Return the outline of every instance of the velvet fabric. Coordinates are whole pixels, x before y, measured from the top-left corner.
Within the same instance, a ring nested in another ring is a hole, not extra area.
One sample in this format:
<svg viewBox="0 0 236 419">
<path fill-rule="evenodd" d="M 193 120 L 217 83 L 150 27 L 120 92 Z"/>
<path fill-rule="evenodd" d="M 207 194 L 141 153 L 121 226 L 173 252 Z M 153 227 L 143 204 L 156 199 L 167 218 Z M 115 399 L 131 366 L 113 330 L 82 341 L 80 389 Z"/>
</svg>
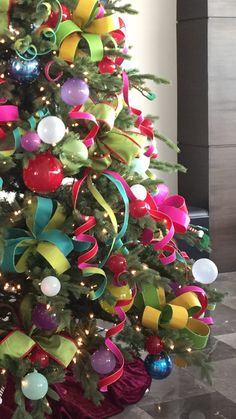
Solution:
<svg viewBox="0 0 236 419">
<path fill-rule="evenodd" d="M 123 411 L 126 405 L 137 403 L 143 396 L 146 390 L 151 384 L 151 379 L 145 370 L 143 361 L 140 358 L 125 364 L 124 374 L 120 380 L 113 384 L 105 394 L 105 398 L 100 406 L 96 406 L 90 401 L 84 398 L 80 384 L 75 381 L 69 372 L 64 382 L 54 386 L 54 390 L 56 390 L 60 397 L 60 401 L 56 402 L 52 400 L 49 400 L 53 413 L 51 416 L 47 416 L 46 419 L 103 419 L 111 417 Z M 15 410 L 14 397 L 14 386 L 12 380 L 9 380 L 3 395 L 3 402 L 0 408 L 0 418 L 11 419 Z"/>
</svg>

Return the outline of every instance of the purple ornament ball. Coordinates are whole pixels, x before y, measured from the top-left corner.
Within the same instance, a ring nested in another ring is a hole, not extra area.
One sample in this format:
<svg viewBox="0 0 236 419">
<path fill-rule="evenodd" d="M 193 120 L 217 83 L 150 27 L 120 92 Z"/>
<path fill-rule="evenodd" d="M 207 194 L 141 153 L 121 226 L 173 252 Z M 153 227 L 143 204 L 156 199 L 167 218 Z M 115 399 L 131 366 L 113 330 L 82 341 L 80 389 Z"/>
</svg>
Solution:
<svg viewBox="0 0 236 419">
<path fill-rule="evenodd" d="M 47 309 L 46 305 L 38 303 L 35 307 L 32 314 L 32 320 L 35 325 L 39 328 L 43 330 L 52 330 L 58 327 L 58 321 L 56 313 L 50 309 Z"/>
<path fill-rule="evenodd" d="M 26 150 L 26 151 L 33 152 L 38 150 L 40 146 L 41 142 L 41 140 L 37 133 L 34 131 L 30 131 L 21 137 L 21 144 L 22 148 Z"/>
<path fill-rule="evenodd" d="M 91 355 L 91 364 L 93 369 L 99 374 L 105 375 L 110 373 L 115 369 L 116 365 L 116 359 L 112 352 L 105 347 L 101 347 Z"/>
<path fill-rule="evenodd" d="M 85 103 L 89 97 L 89 88 L 86 82 L 80 79 L 76 78 L 73 78 L 69 79 L 62 85 L 61 90 L 61 97 L 63 101 L 67 104 L 71 106 L 76 106 L 81 105 Z"/>
</svg>

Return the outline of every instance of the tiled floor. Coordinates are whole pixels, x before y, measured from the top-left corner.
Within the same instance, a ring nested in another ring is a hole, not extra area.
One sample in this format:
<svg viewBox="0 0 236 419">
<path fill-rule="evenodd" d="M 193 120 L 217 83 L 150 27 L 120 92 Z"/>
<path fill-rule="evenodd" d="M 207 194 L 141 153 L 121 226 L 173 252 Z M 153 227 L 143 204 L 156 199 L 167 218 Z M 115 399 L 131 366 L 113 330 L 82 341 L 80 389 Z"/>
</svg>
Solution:
<svg viewBox="0 0 236 419">
<path fill-rule="evenodd" d="M 128 408 L 121 414 L 115 417 L 117 419 L 146 419 L 150 418 L 169 419 L 236 419 L 236 273 L 222 274 L 214 285 L 219 291 L 228 292 L 223 304 L 218 305 L 214 313 L 215 324 L 212 328 L 212 333 L 210 341 L 210 360 L 214 370 L 212 374 L 213 384 L 210 386 L 200 380 L 198 372 L 194 368 L 184 369 L 179 369 L 175 368 L 172 373 L 167 379 L 162 381 L 154 380 L 149 393 L 136 405 Z"/>
</svg>

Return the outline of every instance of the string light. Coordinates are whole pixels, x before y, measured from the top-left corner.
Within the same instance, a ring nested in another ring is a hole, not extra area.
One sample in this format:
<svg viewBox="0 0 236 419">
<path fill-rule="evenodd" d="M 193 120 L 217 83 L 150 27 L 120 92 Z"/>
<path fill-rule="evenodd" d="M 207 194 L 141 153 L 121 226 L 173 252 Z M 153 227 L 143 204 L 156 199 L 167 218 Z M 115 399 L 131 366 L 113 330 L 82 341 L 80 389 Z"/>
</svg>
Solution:
<svg viewBox="0 0 236 419">
<path fill-rule="evenodd" d="M 108 232 L 106 228 L 103 228 L 102 231 L 103 234 L 107 234 Z"/>
<path fill-rule="evenodd" d="M 92 319 L 94 318 L 94 314 L 92 313 L 91 312 L 89 316 L 91 320 Z"/>
<path fill-rule="evenodd" d="M 30 198 L 27 202 L 29 205 L 32 204 L 32 200 Z"/>
<path fill-rule="evenodd" d="M 0 77 L 3 79 L 5 78 L 5 76 L 3 72 Z"/>
<path fill-rule="evenodd" d="M 80 282 L 81 287 L 82 286 L 85 286 L 85 283 L 84 282 Z"/>
<path fill-rule="evenodd" d="M 74 69 L 73 68 L 76 66 L 74 64 L 70 64 L 70 68 Z"/>
<path fill-rule="evenodd" d="M 149 268 L 150 267 L 146 264 L 143 264 L 142 266 L 144 270 L 148 270 Z"/>
<path fill-rule="evenodd" d="M 107 219 L 108 215 L 105 211 L 104 216 L 105 219 L 106 217 Z"/>
<path fill-rule="evenodd" d="M 138 333 L 139 331 L 140 333 L 141 329 L 139 326 L 135 326 L 137 327 L 135 328 Z"/>
<path fill-rule="evenodd" d="M 97 175 L 95 173 L 92 177 L 92 179 L 97 179 Z"/>
<path fill-rule="evenodd" d="M 3 44 L 7 41 L 3 38 L 1 38 L 0 43 Z"/>
<path fill-rule="evenodd" d="M 41 92 L 45 90 L 46 89 L 42 86 L 41 85 L 40 90 Z"/>
<path fill-rule="evenodd" d="M 73 358 L 73 363 L 76 364 L 77 362 L 76 357 Z"/>
<path fill-rule="evenodd" d="M 6 369 L 1 369 L 1 375 L 5 375 L 6 373 Z"/>
<path fill-rule="evenodd" d="M 190 353 L 192 352 L 192 349 L 190 347 L 185 350 Z"/>
<path fill-rule="evenodd" d="M 85 333 L 88 337 L 89 334 L 89 331 L 90 330 L 86 329 L 85 332 Z"/>
<path fill-rule="evenodd" d="M 174 350 L 175 347 L 174 344 L 171 344 L 170 347 L 171 350 Z"/>
<path fill-rule="evenodd" d="M 131 273 L 134 277 L 136 275 L 137 271 L 135 270 L 131 270 Z"/>
</svg>

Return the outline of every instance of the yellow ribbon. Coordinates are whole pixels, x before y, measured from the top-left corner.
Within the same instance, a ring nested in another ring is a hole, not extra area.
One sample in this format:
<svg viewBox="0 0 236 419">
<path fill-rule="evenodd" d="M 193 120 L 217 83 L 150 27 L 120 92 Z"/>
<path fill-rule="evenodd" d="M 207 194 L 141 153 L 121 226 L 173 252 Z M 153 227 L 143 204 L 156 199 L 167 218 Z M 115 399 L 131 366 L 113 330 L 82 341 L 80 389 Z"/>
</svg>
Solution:
<svg viewBox="0 0 236 419">
<path fill-rule="evenodd" d="M 57 33 L 57 43 L 60 49 L 59 56 L 62 59 L 69 62 L 73 62 L 76 55 L 76 52 L 81 39 L 84 39 L 88 44 L 92 61 L 100 61 L 103 57 L 103 45 L 101 36 L 114 30 L 119 29 L 120 26 L 118 17 L 113 15 L 105 16 L 96 20 L 96 15 L 98 11 L 98 0 L 79 0 L 76 8 L 73 13 L 72 20 L 65 21 L 60 24 Z"/>
<path fill-rule="evenodd" d="M 191 318 L 192 315 L 199 311 L 201 305 L 196 294 L 192 292 L 187 292 L 175 298 L 168 303 L 166 301 L 165 292 L 163 288 L 156 289 L 152 286 L 148 286 L 142 295 L 145 306 L 142 319 L 142 325 L 156 332 L 159 327 L 167 329 L 177 329 L 183 332 L 183 338 L 184 336 L 191 340 L 192 346 L 195 349 L 201 349 L 205 347 L 207 343 L 210 331 L 209 327 L 206 324 L 199 320 Z M 141 303 L 139 298 L 138 305 Z"/>
</svg>

